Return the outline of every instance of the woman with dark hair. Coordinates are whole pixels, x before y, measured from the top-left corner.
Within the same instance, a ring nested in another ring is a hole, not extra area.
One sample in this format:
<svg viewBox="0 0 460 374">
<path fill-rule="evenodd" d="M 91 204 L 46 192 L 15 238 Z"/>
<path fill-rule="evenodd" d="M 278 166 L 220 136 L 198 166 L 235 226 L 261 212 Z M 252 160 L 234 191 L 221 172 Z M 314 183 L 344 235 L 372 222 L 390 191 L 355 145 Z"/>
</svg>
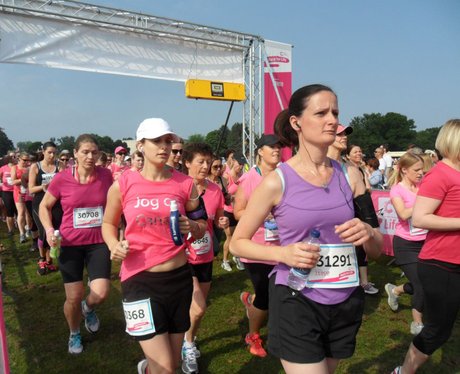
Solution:
<svg viewBox="0 0 460 374">
<path fill-rule="evenodd" d="M 109 251 L 102 237 L 101 228 L 103 215 L 106 203 L 108 190 L 112 182 L 111 170 L 95 165 L 99 155 L 99 147 L 97 141 L 92 135 L 83 134 L 76 139 L 74 151 L 76 165 L 56 174 L 48 185 L 39 207 L 39 217 L 46 234 L 46 239 L 50 246 L 56 246 L 58 238 L 54 235 L 56 227 L 53 222 L 53 208 L 59 201 L 62 207 L 63 213 L 62 222 L 59 228 L 62 246 L 59 257 L 59 269 L 63 278 L 66 297 L 64 304 L 64 312 L 70 332 L 68 347 L 68 352 L 72 354 L 78 354 L 82 352 L 83 346 L 81 342 L 80 325 L 83 314 L 86 329 L 91 333 L 96 333 L 99 329 L 100 323 L 94 308 L 105 300 L 109 294 L 111 264 Z M 85 266 L 90 280 L 89 287 L 89 293 L 85 298 L 85 286 L 83 282 L 83 273 Z"/>
<path fill-rule="evenodd" d="M 380 164 L 378 159 L 376 158 L 372 158 L 368 160 L 367 164 L 369 172 L 369 183 L 372 189 L 383 189 L 383 176 L 380 170 L 379 171 L 379 166 Z"/>
<path fill-rule="evenodd" d="M 360 146 L 354 144 L 350 144 L 347 148 L 346 155 L 349 163 L 357 167 L 362 174 L 363 178 L 363 181 L 368 191 L 371 187 L 369 181 L 369 176 L 368 172 L 366 168 L 366 163 L 364 162 L 362 150 Z"/>
<path fill-rule="evenodd" d="M 58 269 L 52 263 L 49 251 L 50 251 L 49 245 L 46 239 L 46 233 L 39 217 L 39 207 L 42 200 L 51 181 L 58 172 L 58 163 L 56 160 L 56 145 L 52 142 L 47 142 L 43 144 L 43 160 L 37 162 L 30 166 L 28 187 L 31 194 L 33 194 L 32 207 L 33 219 L 38 227 L 39 235 L 38 243 L 39 255 L 37 274 L 44 275 L 49 271 L 54 271 Z M 58 201 L 53 207 L 52 212 L 53 227 L 59 230 L 60 222 L 62 215 L 62 210 Z"/>
<path fill-rule="evenodd" d="M 339 164 L 327 157 L 328 146 L 334 142 L 338 124 L 338 103 L 336 94 L 327 86 L 317 84 L 303 87 L 293 93 L 288 108 L 280 114 L 275 122 L 275 132 L 285 145 L 298 147 L 297 154 L 266 176 L 251 197 L 234 233 L 230 248 L 233 254 L 250 259 L 278 262 L 270 276 L 269 302 L 268 345 L 269 351 L 280 359 L 286 373 L 333 373 L 340 359 L 350 357 L 354 351 L 357 333 L 361 324 L 364 307 L 364 293 L 359 283 L 358 266 L 354 247 L 361 244 L 368 255 L 378 256 L 383 243 L 381 232 L 355 217 L 352 191 Z M 254 242 L 250 239 L 271 212 L 276 220 L 281 245 L 268 247 Z M 288 287 L 288 279 L 292 268 L 311 269 L 302 291 L 297 291 Z M 320 233 L 321 247 L 303 242 L 317 229 Z"/>
<path fill-rule="evenodd" d="M 193 277 L 193 295 L 190 310 L 190 329 L 186 332 L 182 349 L 182 359 L 185 363 L 184 367 L 194 369 L 189 372 L 198 372 L 197 358 L 201 355 L 196 347 L 195 342 L 198 330 L 207 308 L 207 298 L 211 287 L 213 259 L 214 259 L 213 238 L 214 225 L 224 229 L 228 227 L 229 221 L 223 214 L 224 198 L 220 188 L 207 179 L 208 172 L 212 157 L 212 148 L 205 143 L 188 143 L 184 148 L 182 159 L 189 176 L 192 177 L 198 193 L 203 199 L 208 219 L 206 231 L 203 237 L 197 240 L 188 242 L 187 254 Z"/>
</svg>

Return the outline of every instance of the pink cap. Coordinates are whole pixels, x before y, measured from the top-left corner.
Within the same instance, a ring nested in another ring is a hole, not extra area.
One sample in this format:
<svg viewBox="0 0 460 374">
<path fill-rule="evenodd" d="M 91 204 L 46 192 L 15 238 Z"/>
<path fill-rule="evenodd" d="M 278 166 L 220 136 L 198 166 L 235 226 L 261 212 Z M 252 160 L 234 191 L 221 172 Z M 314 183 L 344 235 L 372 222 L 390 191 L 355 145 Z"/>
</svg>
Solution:
<svg viewBox="0 0 460 374">
<path fill-rule="evenodd" d="M 340 134 L 344 132 L 345 132 L 345 135 L 349 135 L 353 132 L 353 128 L 350 126 L 348 126 L 346 127 L 341 124 L 339 124 L 337 128 L 336 134 Z"/>
<path fill-rule="evenodd" d="M 115 148 L 115 152 L 113 153 L 117 154 L 121 152 L 127 153 L 127 151 L 124 147 L 120 146 L 119 146 Z"/>
</svg>

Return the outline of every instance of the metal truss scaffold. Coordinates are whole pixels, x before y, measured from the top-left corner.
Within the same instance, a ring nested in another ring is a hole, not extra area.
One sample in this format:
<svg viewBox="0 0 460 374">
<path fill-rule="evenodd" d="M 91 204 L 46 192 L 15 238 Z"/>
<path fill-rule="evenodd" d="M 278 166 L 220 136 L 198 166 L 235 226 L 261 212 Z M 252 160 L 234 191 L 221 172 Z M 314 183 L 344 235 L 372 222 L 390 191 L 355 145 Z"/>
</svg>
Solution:
<svg viewBox="0 0 460 374">
<path fill-rule="evenodd" d="M 61 0 L 0 0 L 0 13 L 15 14 L 57 20 L 69 23 L 91 25 L 103 28 L 128 31 L 134 33 L 153 35 L 159 38 L 166 38 L 208 45 L 215 45 L 234 50 L 240 50 L 244 57 L 243 64 L 244 80 L 246 91 L 246 98 L 244 102 L 242 134 L 242 145 L 243 151 L 248 160 L 252 164 L 254 160 L 256 134 L 260 135 L 262 131 L 262 120 L 263 70 L 262 55 L 264 40 L 259 36 L 223 29 L 162 17 L 75 1 Z"/>
</svg>

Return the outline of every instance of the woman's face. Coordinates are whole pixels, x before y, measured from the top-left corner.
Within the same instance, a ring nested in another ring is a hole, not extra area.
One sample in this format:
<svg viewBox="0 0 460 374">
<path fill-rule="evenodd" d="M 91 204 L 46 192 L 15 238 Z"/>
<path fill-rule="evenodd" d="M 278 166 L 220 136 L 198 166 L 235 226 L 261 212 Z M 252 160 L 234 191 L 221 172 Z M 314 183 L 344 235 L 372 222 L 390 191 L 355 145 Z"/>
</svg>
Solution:
<svg viewBox="0 0 460 374">
<path fill-rule="evenodd" d="M 83 167 L 85 169 L 91 169 L 95 167 L 95 163 L 99 158 L 99 151 L 98 147 L 95 143 L 91 142 L 82 142 L 78 150 L 74 150 L 74 157 L 76 160 L 79 167 Z"/>
<path fill-rule="evenodd" d="M 280 156 L 281 158 L 280 152 L 281 148 L 279 144 L 274 144 L 276 145 L 268 146 L 270 145 L 265 145 L 260 149 L 258 151 L 259 156 L 260 154 L 261 161 L 271 166 L 276 166 L 280 161 Z"/>
<path fill-rule="evenodd" d="M 132 159 L 132 165 L 137 171 L 141 170 L 143 166 L 144 160 L 143 158 L 137 155 L 134 155 Z"/>
<path fill-rule="evenodd" d="M 348 156 L 351 162 L 352 162 L 357 165 L 360 165 L 362 161 L 363 155 L 361 148 L 357 146 L 356 146 L 351 149 L 349 154 Z"/>
<path fill-rule="evenodd" d="M 183 150 L 183 146 L 182 143 L 174 143 L 173 142 L 169 160 L 170 163 L 175 165 L 179 163 L 181 160 Z"/>
<path fill-rule="evenodd" d="M 320 91 L 309 98 L 305 109 L 300 117 L 293 116 L 290 118 L 291 124 L 295 130 L 300 132 L 299 137 L 301 137 L 308 143 L 320 145 L 327 147 L 335 141 L 338 122 L 338 116 L 339 112 L 337 98 L 334 93 L 327 91 Z M 296 125 L 300 125 L 299 130 Z"/>
<path fill-rule="evenodd" d="M 173 143 L 173 136 L 169 133 L 158 138 L 152 139 L 145 139 L 144 143 L 141 146 L 141 152 L 144 151 L 144 166 L 148 163 L 159 164 L 166 164 L 170 156 Z"/>
<path fill-rule="evenodd" d="M 342 152 L 347 149 L 347 136 L 344 131 L 340 134 L 337 134 L 335 138 L 335 140 L 332 146 Z"/>
<path fill-rule="evenodd" d="M 187 166 L 189 176 L 195 179 L 200 181 L 205 179 L 208 175 L 209 168 L 211 164 L 211 156 L 209 155 L 195 154 L 191 162 L 186 161 L 186 168 Z"/>
<path fill-rule="evenodd" d="M 420 182 L 423 176 L 423 161 L 419 161 L 407 168 L 402 168 L 401 171 L 402 169 L 403 178 L 407 179 L 410 183 L 417 184 Z"/>
<path fill-rule="evenodd" d="M 56 148 L 54 147 L 47 147 L 43 152 L 44 160 L 49 163 L 52 163 L 55 159 L 56 152 Z"/>
<path fill-rule="evenodd" d="M 214 161 L 211 166 L 210 171 L 210 172 L 212 175 L 217 177 L 222 175 L 223 168 L 222 161 L 220 160 L 214 160 Z"/>
</svg>

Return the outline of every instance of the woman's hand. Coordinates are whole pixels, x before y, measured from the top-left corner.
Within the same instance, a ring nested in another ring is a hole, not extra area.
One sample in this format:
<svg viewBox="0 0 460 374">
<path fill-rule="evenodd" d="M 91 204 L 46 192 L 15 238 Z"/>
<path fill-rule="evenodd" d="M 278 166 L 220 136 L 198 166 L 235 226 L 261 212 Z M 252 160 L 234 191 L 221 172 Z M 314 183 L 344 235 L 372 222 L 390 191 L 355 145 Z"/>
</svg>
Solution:
<svg viewBox="0 0 460 374">
<path fill-rule="evenodd" d="M 114 248 L 110 248 L 111 255 L 110 256 L 111 260 L 120 261 L 124 260 L 127 256 L 129 252 L 129 243 L 127 240 L 118 241 Z"/>
<path fill-rule="evenodd" d="M 364 222 L 357 218 L 354 218 L 340 225 L 335 225 L 335 233 L 339 235 L 342 240 L 347 243 L 351 243 L 356 246 L 362 245 L 370 239 L 374 237 L 374 231 L 372 227 L 368 224 Z"/>
<path fill-rule="evenodd" d="M 218 224 L 219 228 L 224 229 L 225 229 L 229 227 L 229 218 L 223 216 L 219 218 L 219 220 Z"/>
<path fill-rule="evenodd" d="M 192 220 L 185 216 L 181 215 L 180 214 L 179 221 L 179 225 L 181 234 L 182 234 L 186 237 L 192 230 L 193 232 L 194 225 L 196 225 L 196 223 Z"/>
<path fill-rule="evenodd" d="M 282 256 L 282 262 L 289 266 L 299 268 L 311 268 L 315 267 L 320 257 L 320 247 L 301 242 L 299 242 L 283 247 Z"/>
</svg>

